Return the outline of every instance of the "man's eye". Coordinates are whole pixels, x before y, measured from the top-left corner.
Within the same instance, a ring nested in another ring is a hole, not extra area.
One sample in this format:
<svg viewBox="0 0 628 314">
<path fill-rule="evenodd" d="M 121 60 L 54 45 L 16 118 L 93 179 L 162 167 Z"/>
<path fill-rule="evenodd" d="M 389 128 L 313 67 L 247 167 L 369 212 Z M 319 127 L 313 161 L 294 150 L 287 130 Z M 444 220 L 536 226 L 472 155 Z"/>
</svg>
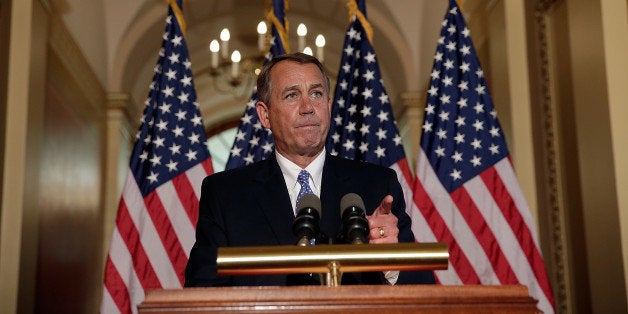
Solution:
<svg viewBox="0 0 628 314">
<path fill-rule="evenodd" d="M 289 93 L 291 94 L 287 94 L 285 97 L 285 99 L 293 100 L 296 99 L 297 96 L 296 93 Z"/>
<path fill-rule="evenodd" d="M 323 96 L 323 93 L 319 91 L 316 91 L 312 92 L 312 97 L 315 98 L 319 98 Z"/>
</svg>

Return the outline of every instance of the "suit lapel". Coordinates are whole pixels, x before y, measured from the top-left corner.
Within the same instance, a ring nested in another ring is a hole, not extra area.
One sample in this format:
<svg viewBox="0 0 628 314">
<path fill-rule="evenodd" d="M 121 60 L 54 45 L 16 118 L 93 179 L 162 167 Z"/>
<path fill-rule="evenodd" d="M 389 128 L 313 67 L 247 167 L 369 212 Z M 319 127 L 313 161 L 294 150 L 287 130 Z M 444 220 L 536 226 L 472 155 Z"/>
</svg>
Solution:
<svg viewBox="0 0 628 314">
<path fill-rule="evenodd" d="M 283 175 L 279 167 L 274 154 L 271 155 L 258 173 L 256 173 L 254 179 L 256 188 L 252 192 L 256 194 L 256 199 L 259 200 L 259 205 L 266 219 L 266 222 L 271 229 L 277 239 L 278 244 L 296 244 L 296 238 L 292 232 L 292 224 L 294 219 L 294 215 Z"/>
<path fill-rule="evenodd" d="M 269 226 L 277 239 L 278 244 L 295 244 L 297 239 L 292 232 L 292 224 L 294 220 L 294 214 L 283 176 L 274 154 L 272 154 L 254 176 L 255 187 L 254 191 L 256 198 Z M 352 191 L 351 174 L 341 168 L 338 164 L 338 157 L 327 154 L 324 166 L 321 187 L 322 215 L 320 225 L 322 233 L 333 239 L 341 232 L 340 203 L 341 197 Z"/>
<path fill-rule="evenodd" d="M 332 239 L 336 237 L 341 232 L 340 201 L 341 197 L 350 191 L 351 185 L 351 176 L 346 171 L 342 171 L 338 165 L 334 156 L 327 154 L 325 161 L 321 186 L 322 214 L 320 226 L 322 232 Z"/>
</svg>

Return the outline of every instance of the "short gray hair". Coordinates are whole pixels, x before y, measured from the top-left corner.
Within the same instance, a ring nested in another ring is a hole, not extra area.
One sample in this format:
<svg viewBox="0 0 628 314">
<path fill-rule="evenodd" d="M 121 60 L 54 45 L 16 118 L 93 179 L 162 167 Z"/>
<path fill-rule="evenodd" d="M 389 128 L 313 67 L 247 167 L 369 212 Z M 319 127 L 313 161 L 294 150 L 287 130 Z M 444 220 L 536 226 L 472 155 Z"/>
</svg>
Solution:
<svg viewBox="0 0 628 314">
<path fill-rule="evenodd" d="M 279 62 L 289 60 L 301 64 L 315 64 L 319 69 L 326 81 L 326 90 L 329 98 L 330 96 L 330 81 L 323 66 L 317 58 L 300 52 L 295 53 L 287 54 L 276 56 L 264 65 L 257 79 L 257 91 L 259 100 L 269 106 L 270 106 L 271 90 L 271 86 L 270 73 L 273 67 Z"/>
</svg>

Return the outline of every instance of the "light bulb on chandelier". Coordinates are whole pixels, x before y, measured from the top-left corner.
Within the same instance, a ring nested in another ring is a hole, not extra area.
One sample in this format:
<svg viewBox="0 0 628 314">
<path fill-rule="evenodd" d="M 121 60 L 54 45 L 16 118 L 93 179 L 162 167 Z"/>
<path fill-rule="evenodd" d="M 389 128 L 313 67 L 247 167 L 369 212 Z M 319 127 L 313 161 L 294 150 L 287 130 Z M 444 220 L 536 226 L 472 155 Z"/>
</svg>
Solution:
<svg viewBox="0 0 628 314">
<path fill-rule="evenodd" d="M 264 21 L 260 21 L 257 26 L 258 38 L 258 50 L 263 53 L 265 49 L 265 39 L 267 31 L 267 27 L 265 22 Z"/>
<path fill-rule="evenodd" d="M 228 57 L 229 47 L 230 34 L 229 29 L 225 28 L 220 32 L 220 37 L 222 49 L 221 48 L 222 54 L 222 58 L 225 59 Z"/>
<path fill-rule="evenodd" d="M 300 23 L 297 28 L 298 44 L 298 51 L 304 51 L 306 39 L 307 31 L 307 27 L 304 25 L 306 24 Z"/>
<path fill-rule="evenodd" d="M 322 34 L 318 34 L 315 40 L 315 44 L 317 47 L 317 57 L 322 64 L 324 61 L 324 48 L 326 43 L 325 38 Z"/>
<path fill-rule="evenodd" d="M 239 51 L 238 50 L 234 50 L 231 55 L 232 68 L 231 71 L 231 78 L 233 82 L 235 82 L 236 85 L 239 84 L 240 75 L 239 70 L 239 66 L 241 59 L 241 55 Z"/>
</svg>

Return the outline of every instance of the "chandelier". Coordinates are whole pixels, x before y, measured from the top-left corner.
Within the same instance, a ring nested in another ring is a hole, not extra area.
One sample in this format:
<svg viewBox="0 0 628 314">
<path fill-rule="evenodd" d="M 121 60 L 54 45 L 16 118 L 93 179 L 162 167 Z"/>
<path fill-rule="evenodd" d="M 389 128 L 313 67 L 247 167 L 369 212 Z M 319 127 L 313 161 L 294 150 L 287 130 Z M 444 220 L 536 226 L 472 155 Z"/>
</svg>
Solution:
<svg viewBox="0 0 628 314">
<path fill-rule="evenodd" d="M 216 39 L 212 39 L 209 44 L 210 58 L 210 63 L 209 74 L 216 90 L 223 93 L 228 92 L 240 97 L 244 96 L 251 93 L 264 60 L 264 55 L 268 50 L 268 28 L 266 22 L 262 21 L 257 24 L 257 53 L 249 56 L 243 56 L 238 49 L 231 50 L 229 46 L 231 38 L 230 32 L 228 28 L 223 28 L 219 35 L 220 41 Z M 302 23 L 297 26 L 298 51 L 314 56 L 312 49 L 307 44 L 307 26 Z M 323 64 L 324 58 L 325 37 L 321 34 L 318 34 L 315 39 L 316 52 L 316 56 Z"/>
</svg>

